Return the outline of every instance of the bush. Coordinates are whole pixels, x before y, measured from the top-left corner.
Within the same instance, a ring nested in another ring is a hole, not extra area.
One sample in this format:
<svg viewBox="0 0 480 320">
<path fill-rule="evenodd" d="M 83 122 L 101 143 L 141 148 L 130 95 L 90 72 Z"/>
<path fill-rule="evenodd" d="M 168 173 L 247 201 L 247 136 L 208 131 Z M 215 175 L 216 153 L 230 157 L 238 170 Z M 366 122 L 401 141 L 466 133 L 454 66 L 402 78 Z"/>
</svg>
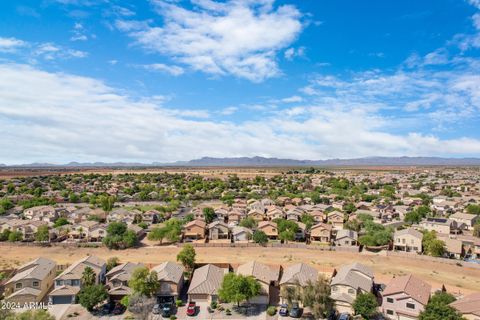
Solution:
<svg viewBox="0 0 480 320">
<path fill-rule="evenodd" d="M 216 301 L 212 301 L 210 305 L 210 306 L 212 309 L 216 309 L 217 307 L 217 302 Z"/>
<path fill-rule="evenodd" d="M 175 320 L 178 318 L 174 315 L 171 315 L 170 318 L 170 320 Z"/>
<path fill-rule="evenodd" d="M 277 310 L 275 306 L 269 306 L 267 309 L 267 314 L 270 316 L 274 316 L 276 314 Z"/>
<path fill-rule="evenodd" d="M 175 303 L 176 303 L 176 307 L 180 307 L 183 306 L 183 301 L 181 299 L 177 299 Z"/>
</svg>

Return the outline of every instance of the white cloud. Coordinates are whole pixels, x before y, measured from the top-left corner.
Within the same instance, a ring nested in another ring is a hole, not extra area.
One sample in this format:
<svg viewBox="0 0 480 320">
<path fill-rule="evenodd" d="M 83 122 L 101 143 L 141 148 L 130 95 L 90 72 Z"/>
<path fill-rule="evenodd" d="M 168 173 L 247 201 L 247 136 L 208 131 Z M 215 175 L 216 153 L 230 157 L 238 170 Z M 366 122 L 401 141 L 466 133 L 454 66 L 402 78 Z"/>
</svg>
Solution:
<svg viewBox="0 0 480 320">
<path fill-rule="evenodd" d="M 231 107 L 224 108 L 224 109 L 220 111 L 220 114 L 223 115 L 228 116 L 226 115 L 231 115 L 238 111 L 238 108 L 236 107 L 231 106 Z"/>
<path fill-rule="evenodd" d="M 282 102 L 287 103 L 295 103 L 302 102 L 303 100 L 303 98 L 297 95 L 293 95 L 295 96 L 288 97 L 281 100 Z"/>
<path fill-rule="evenodd" d="M 82 24 L 77 22 L 78 23 L 75 23 L 73 28 L 72 30 L 73 36 L 69 39 L 72 41 L 86 41 L 88 40 L 88 36 L 85 33 L 86 30 Z"/>
<path fill-rule="evenodd" d="M 53 43 L 42 43 L 35 47 L 32 52 L 34 56 L 42 57 L 43 59 L 50 60 L 74 58 L 84 58 L 88 56 L 88 53 L 83 51 L 66 48 L 57 45 Z"/>
<path fill-rule="evenodd" d="M 209 118 L 208 111 L 191 109 L 187 110 L 173 109 L 164 107 L 165 97 L 134 99 L 98 80 L 61 73 L 46 72 L 30 66 L 4 63 L 0 69 L 0 150 L 11 150 L 2 155 L 2 162 L 13 163 L 40 161 L 54 162 L 81 161 L 162 161 L 185 160 L 204 156 L 227 157 L 255 155 L 301 159 L 320 159 L 340 157 L 348 158 L 377 155 L 391 156 L 408 155 L 480 155 L 480 141 L 469 137 L 445 139 L 429 134 L 410 133 L 405 135 L 388 133 L 392 126 L 398 125 L 395 119 L 382 117 L 360 103 L 347 106 L 326 101 L 300 108 L 294 107 L 261 119 L 237 123 L 221 122 Z M 464 78 L 455 89 L 462 91 L 475 89 L 476 79 Z"/>
<path fill-rule="evenodd" d="M 158 63 L 154 63 L 156 64 L 143 65 L 142 67 L 150 71 L 158 71 L 170 74 L 170 75 L 177 76 L 181 75 L 184 73 L 184 69 L 178 66 L 173 65 L 169 65 Z"/>
<path fill-rule="evenodd" d="M 290 48 L 288 48 L 284 53 L 284 57 L 288 60 L 293 60 L 294 57 L 304 57 L 305 55 L 305 47 L 294 48 L 292 47 Z"/>
<path fill-rule="evenodd" d="M 9 52 L 14 52 L 18 49 L 26 46 L 28 44 L 27 43 L 21 40 L 15 38 L 9 37 L 11 38 L 0 37 L 0 52 L 6 52 L 11 53 Z"/>
<path fill-rule="evenodd" d="M 165 22 L 162 26 L 152 26 L 153 22 L 118 20 L 116 26 L 121 30 L 126 32 L 135 39 L 137 44 L 151 51 L 166 55 L 196 70 L 215 75 L 231 75 L 257 82 L 280 75 L 276 60 L 276 56 L 278 51 L 289 46 L 296 38 L 302 29 L 301 14 L 293 5 L 283 5 L 273 8 L 274 1 L 231 0 L 226 3 L 202 0 L 191 1 L 195 5 L 191 11 L 172 2 L 157 0 L 153 1 L 159 14 Z"/>
</svg>

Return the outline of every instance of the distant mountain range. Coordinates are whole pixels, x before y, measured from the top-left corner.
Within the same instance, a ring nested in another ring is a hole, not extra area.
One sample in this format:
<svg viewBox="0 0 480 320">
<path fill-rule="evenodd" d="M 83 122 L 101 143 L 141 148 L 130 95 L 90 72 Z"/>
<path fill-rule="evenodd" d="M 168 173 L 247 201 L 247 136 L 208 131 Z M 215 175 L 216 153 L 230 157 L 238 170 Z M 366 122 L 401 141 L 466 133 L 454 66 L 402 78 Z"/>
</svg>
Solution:
<svg viewBox="0 0 480 320">
<path fill-rule="evenodd" d="M 168 163 L 153 162 L 149 164 L 143 163 L 136 163 L 120 162 L 108 163 L 102 162 L 86 163 L 72 162 L 60 165 L 45 163 L 37 163 L 8 166 L 0 164 L 0 167 L 46 168 L 85 167 L 180 167 L 305 167 L 309 166 L 324 167 L 361 166 L 480 166 L 480 158 L 452 158 L 430 157 L 373 157 L 349 159 L 307 160 L 301 160 L 259 157 L 214 158 L 212 157 L 202 157 L 204 158 L 187 161 L 180 161 Z"/>
</svg>

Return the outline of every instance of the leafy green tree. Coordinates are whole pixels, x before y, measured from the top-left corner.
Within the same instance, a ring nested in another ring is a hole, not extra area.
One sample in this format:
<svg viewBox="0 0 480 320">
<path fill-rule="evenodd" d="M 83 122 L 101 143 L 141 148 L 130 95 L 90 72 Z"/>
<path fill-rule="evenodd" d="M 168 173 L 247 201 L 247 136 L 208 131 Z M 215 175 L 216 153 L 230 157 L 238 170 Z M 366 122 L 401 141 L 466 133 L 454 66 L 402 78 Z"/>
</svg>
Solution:
<svg viewBox="0 0 480 320">
<path fill-rule="evenodd" d="M 424 311 L 419 314 L 419 320 L 437 320 L 441 319 L 452 320 L 464 320 L 461 314 L 460 314 L 453 308 L 448 305 L 456 300 L 452 295 L 445 292 L 440 292 L 433 295 L 430 300 L 426 306 Z"/>
<path fill-rule="evenodd" d="M 170 242 L 179 242 L 182 228 L 181 222 L 178 219 L 172 218 L 165 222 L 165 225 L 162 227 L 154 227 L 148 235 L 148 239 L 152 241 L 159 241 L 161 245 L 161 243 L 166 239 Z"/>
<path fill-rule="evenodd" d="M 210 207 L 205 207 L 207 208 L 203 208 L 202 212 L 205 219 L 205 221 L 207 224 L 212 223 L 215 217 L 215 213 L 214 209 Z"/>
<path fill-rule="evenodd" d="M 471 214 L 480 215 L 480 205 L 473 204 L 469 204 L 466 208 L 467 213 Z"/>
<path fill-rule="evenodd" d="M 378 304 L 375 296 L 371 293 L 360 293 L 356 298 L 353 304 L 353 308 L 355 312 L 355 314 L 360 315 L 366 319 L 371 319 L 377 314 L 377 310 Z"/>
<path fill-rule="evenodd" d="M 251 217 L 247 217 L 243 219 L 242 219 L 239 224 L 240 226 L 251 229 L 256 227 L 257 226 L 257 222 Z"/>
<path fill-rule="evenodd" d="M 113 209 L 116 199 L 116 197 L 115 196 L 111 196 L 103 195 L 98 197 L 97 202 L 102 209 L 107 212 L 113 211 L 111 210 Z"/>
<path fill-rule="evenodd" d="M 252 238 L 255 243 L 262 244 L 262 245 L 267 243 L 268 241 L 268 237 L 264 232 L 260 230 L 256 230 L 253 234 L 253 236 Z"/>
<path fill-rule="evenodd" d="M 89 311 L 93 311 L 94 307 L 106 300 L 108 297 L 108 293 L 103 284 L 93 285 L 86 286 L 82 288 L 78 295 L 79 303 Z"/>
<path fill-rule="evenodd" d="M 138 238 L 135 232 L 127 229 L 127 225 L 122 222 L 113 222 L 108 225 L 107 230 L 107 236 L 103 239 L 103 243 L 110 249 L 122 249 L 132 247 L 136 245 L 138 241 Z"/>
<path fill-rule="evenodd" d="M 361 228 L 362 225 L 360 221 L 356 219 L 351 219 L 353 220 L 348 220 L 344 225 L 345 229 L 346 229 L 358 232 L 362 229 Z"/>
<path fill-rule="evenodd" d="M 13 231 L 9 233 L 8 237 L 8 241 L 12 242 L 21 241 L 23 240 L 23 234 L 19 231 Z"/>
<path fill-rule="evenodd" d="M 88 266 L 83 270 L 81 281 L 83 286 L 92 286 L 95 284 L 96 280 L 96 274 L 92 268 Z"/>
<path fill-rule="evenodd" d="M 303 213 L 301 217 L 301 222 L 305 224 L 307 230 L 310 230 L 311 228 L 315 223 L 314 217 L 311 215 L 307 213 Z"/>
<path fill-rule="evenodd" d="M 284 242 L 287 243 L 289 242 L 287 241 L 294 241 L 295 239 L 295 233 L 291 230 L 284 230 L 279 233 L 279 239 Z"/>
<path fill-rule="evenodd" d="M 66 218 L 62 217 L 61 217 L 57 219 L 54 224 L 54 228 L 57 228 L 64 225 L 70 224 Z"/>
<path fill-rule="evenodd" d="M 437 238 L 436 236 L 436 232 L 432 230 L 433 231 L 424 231 L 423 234 L 422 245 L 424 253 L 428 255 L 436 257 L 440 257 L 444 255 L 445 251 L 445 243 Z"/>
<path fill-rule="evenodd" d="M 35 235 L 35 240 L 41 242 L 49 241 L 50 238 L 49 233 L 49 229 L 48 225 L 42 225 L 40 226 L 39 226 L 37 231 Z"/>
<path fill-rule="evenodd" d="M 193 246 L 189 244 L 186 244 L 178 254 L 177 257 L 177 261 L 180 261 L 185 268 L 189 270 L 193 270 L 195 263 L 196 254 L 195 250 Z"/>
<path fill-rule="evenodd" d="M 108 272 L 115 267 L 119 265 L 119 258 L 117 257 L 112 257 L 108 259 L 106 265 L 106 271 Z"/>
<path fill-rule="evenodd" d="M 9 240 L 9 236 L 11 233 L 11 231 L 7 229 L 6 229 L 1 233 L 0 234 L 0 241 L 5 241 Z"/>
<path fill-rule="evenodd" d="M 247 301 L 253 297 L 257 296 L 260 293 L 261 287 L 260 283 L 254 278 L 251 276 L 246 276 L 238 274 L 232 273 L 228 273 L 224 278 L 222 282 L 221 286 L 218 292 L 219 296 L 222 301 L 230 302 L 239 304 L 244 301 Z"/>
<path fill-rule="evenodd" d="M 156 271 L 149 272 L 148 268 L 144 267 L 139 268 L 135 269 L 129 282 L 129 287 L 135 292 L 139 294 L 143 295 L 147 297 L 152 297 L 157 291 L 159 287 L 158 275 Z"/>
<path fill-rule="evenodd" d="M 333 309 L 333 301 L 330 296 L 331 292 L 329 283 L 326 278 L 322 277 L 315 281 L 316 282 L 308 281 L 301 291 L 301 300 L 304 306 L 310 308 L 315 318 L 325 318 L 330 315 Z"/>
</svg>

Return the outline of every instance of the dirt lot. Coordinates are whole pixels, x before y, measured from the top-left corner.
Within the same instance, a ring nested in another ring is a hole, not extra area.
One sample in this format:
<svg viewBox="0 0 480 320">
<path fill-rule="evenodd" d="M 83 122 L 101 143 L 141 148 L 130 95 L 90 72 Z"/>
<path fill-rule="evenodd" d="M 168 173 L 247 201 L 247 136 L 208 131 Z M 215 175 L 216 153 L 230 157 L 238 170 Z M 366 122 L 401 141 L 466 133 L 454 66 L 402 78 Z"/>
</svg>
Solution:
<svg viewBox="0 0 480 320">
<path fill-rule="evenodd" d="M 374 269 L 377 282 L 386 282 L 394 276 L 408 273 L 412 273 L 429 282 L 436 288 L 440 288 L 443 283 L 449 291 L 467 293 L 474 291 L 480 291 L 480 269 L 462 267 L 442 263 L 413 260 L 406 257 L 388 257 L 380 255 L 340 252 L 316 251 L 304 249 L 274 248 L 263 249 L 257 248 L 196 248 L 197 256 L 197 262 L 211 262 L 236 264 L 246 262 L 253 259 L 268 264 L 277 264 L 286 265 L 301 262 L 311 264 L 323 273 L 330 274 L 335 267 L 356 261 L 372 266 Z M 160 263 L 167 260 L 175 261 L 179 248 L 172 246 L 166 246 L 162 247 L 154 246 L 118 251 L 109 250 L 105 248 L 74 248 L 52 247 L 47 248 L 0 245 L 0 270 L 10 266 L 15 266 L 39 256 L 51 258 L 61 264 L 68 264 L 88 254 L 95 255 L 104 259 L 114 256 L 119 257 L 121 261 L 143 262 L 150 266 Z"/>
</svg>

